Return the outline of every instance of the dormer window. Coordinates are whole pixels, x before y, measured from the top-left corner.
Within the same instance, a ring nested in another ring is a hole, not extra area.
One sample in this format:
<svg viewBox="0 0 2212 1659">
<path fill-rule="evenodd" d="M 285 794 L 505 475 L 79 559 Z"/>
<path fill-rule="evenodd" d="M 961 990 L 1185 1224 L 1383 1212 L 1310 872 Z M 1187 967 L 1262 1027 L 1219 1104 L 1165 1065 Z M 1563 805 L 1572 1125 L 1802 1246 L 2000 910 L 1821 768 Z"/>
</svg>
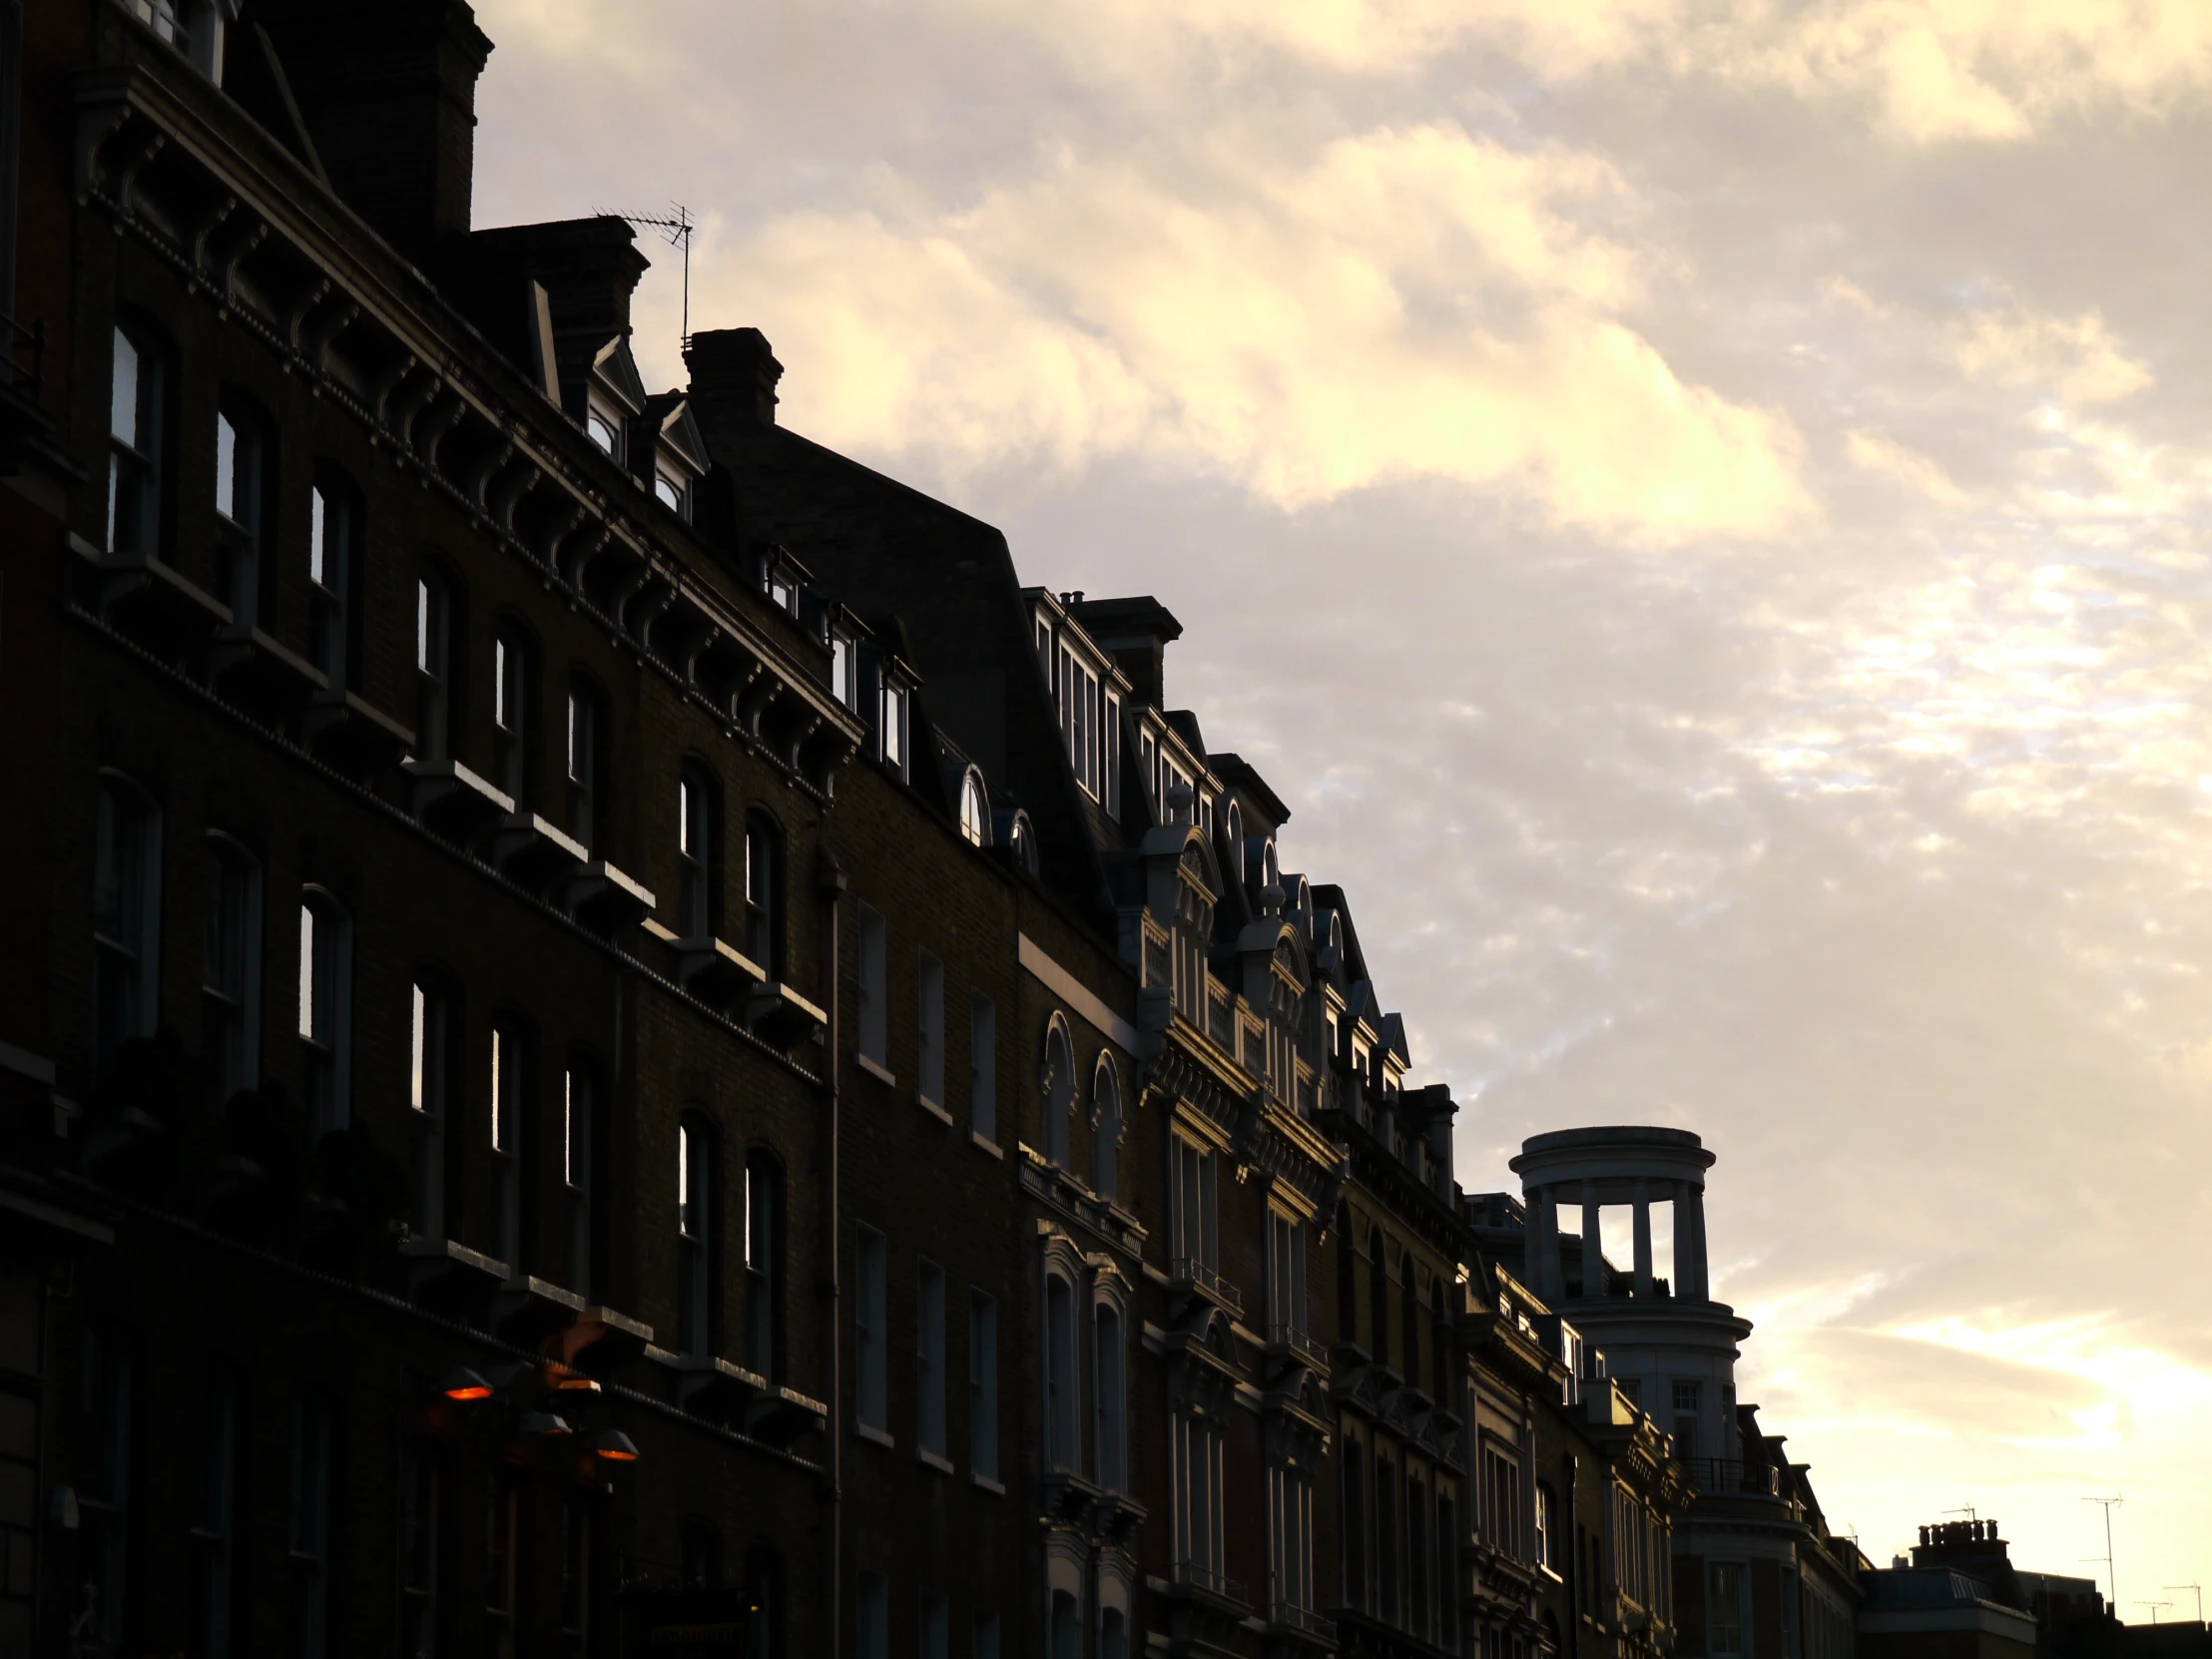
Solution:
<svg viewBox="0 0 2212 1659">
<path fill-rule="evenodd" d="M 886 676 L 882 682 L 879 711 L 881 758 L 904 779 L 907 773 L 908 735 L 908 692 Z"/>
<path fill-rule="evenodd" d="M 832 633 L 830 637 L 831 663 L 831 686 L 833 694 L 846 708 L 857 711 L 859 699 L 857 673 L 857 653 L 853 641 L 841 633 Z"/>
<path fill-rule="evenodd" d="M 972 845 L 980 847 L 987 843 L 990 820 L 989 810 L 980 774 L 971 768 L 963 777 L 959 805 L 959 826 L 961 836 Z"/>
<path fill-rule="evenodd" d="M 623 453 L 622 422 L 615 412 L 594 397 L 588 406 L 586 418 L 586 430 L 593 443 L 609 456 L 619 460 Z"/>
<path fill-rule="evenodd" d="M 690 516 L 690 488 L 688 480 L 666 467 L 656 469 L 655 494 L 662 504 L 688 521 Z"/>
</svg>

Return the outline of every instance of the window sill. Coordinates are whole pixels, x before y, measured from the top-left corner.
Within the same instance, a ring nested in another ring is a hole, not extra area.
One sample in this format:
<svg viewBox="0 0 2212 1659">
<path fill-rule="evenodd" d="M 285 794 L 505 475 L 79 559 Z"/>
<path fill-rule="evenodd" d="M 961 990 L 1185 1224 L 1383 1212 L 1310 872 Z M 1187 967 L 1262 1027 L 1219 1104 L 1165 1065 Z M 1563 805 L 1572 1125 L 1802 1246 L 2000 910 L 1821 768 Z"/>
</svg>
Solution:
<svg viewBox="0 0 2212 1659">
<path fill-rule="evenodd" d="M 990 1157 L 1003 1161 L 1005 1154 L 999 1145 L 980 1133 L 971 1130 L 970 1135 L 971 1144 Z"/>
<path fill-rule="evenodd" d="M 996 1496 L 1002 1497 L 1006 1495 L 1006 1487 L 1001 1481 L 978 1472 L 971 1472 L 970 1481 L 972 1486 Z"/>
<path fill-rule="evenodd" d="M 948 1109 L 925 1096 L 917 1093 L 914 1101 L 922 1110 L 949 1126 L 954 1122 Z"/>
<path fill-rule="evenodd" d="M 879 1063 L 864 1054 L 855 1053 L 854 1058 L 856 1064 L 861 1071 L 873 1077 L 886 1086 L 896 1088 L 896 1077 Z"/>
<path fill-rule="evenodd" d="M 895 1449 L 895 1438 L 885 1431 L 863 1423 L 855 1423 L 853 1429 L 855 1436 L 888 1449 Z"/>
<path fill-rule="evenodd" d="M 951 1475 L 954 1471 L 953 1465 L 949 1459 L 936 1453 L 923 1449 L 917 1448 L 916 1457 L 917 1462 L 942 1474 Z"/>
</svg>

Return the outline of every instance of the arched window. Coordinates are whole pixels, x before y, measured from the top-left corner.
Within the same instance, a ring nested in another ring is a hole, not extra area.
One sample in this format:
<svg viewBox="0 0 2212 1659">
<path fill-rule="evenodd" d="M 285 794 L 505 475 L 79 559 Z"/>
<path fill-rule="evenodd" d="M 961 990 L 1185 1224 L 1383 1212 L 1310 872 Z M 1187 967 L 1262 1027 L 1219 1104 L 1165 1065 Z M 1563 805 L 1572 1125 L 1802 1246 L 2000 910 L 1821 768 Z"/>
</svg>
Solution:
<svg viewBox="0 0 2212 1659">
<path fill-rule="evenodd" d="M 685 941 L 704 941 L 719 932 L 718 873 L 720 868 L 718 823 L 719 793 L 711 776 L 697 763 L 688 763 L 681 769 L 678 784 L 678 932 Z"/>
<path fill-rule="evenodd" d="M 1387 1366 L 1390 1358 L 1389 1333 L 1389 1288 L 1386 1248 L 1380 1227 L 1373 1227 L 1369 1235 L 1370 1280 L 1369 1313 L 1371 1327 L 1372 1353 L 1378 1365 Z"/>
<path fill-rule="evenodd" d="M 1440 1409 L 1454 1410 L 1452 1350 L 1446 1313 L 1444 1278 L 1440 1274 L 1432 1281 L 1430 1332 L 1433 1399 Z"/>
<path fill-rule="evenodd" d="M 239 841 L 218 831 L 207 836 L 207 906 L 203 969 L 202 1062 L 207 1071 L 212 1101 L 219 1109 L 241 1090 L 253 1088 L 259 1082 L 262 924 L 262 875 L 260 861 Z"/>
<path fill-rule="evenodd" d="M 1128 1659 L 1129 1652 L 1126 1616 L 1120 1608 L 1107 1608 L 1102 1615 L 1099 1649 L 1100 1659 Z"/>
<path fill-rule="evenodd" d="M 1358 1287 L 1358 1256 L 1349 1208 L 1341 1203 L 1336 1218 L 1339 1319 L 1339 1341 L 1357 1347 L 1359 1340 L 1357 1297 Z"/>
<path fill-rule="evenodd" d="M 746 922 L 745 953 L 774 981 L 786 977 L 784 908 L 785 858 L 782 833 L 774 818 L 758 809 L 746 815 Z"/>
<path fill-rule="evenodd" d="M 711 1127 L 699 1114 L 687 1115 L 680 1124 L 678 1153 L 679 1341 L 681 1352 L 692 1357 L 713 1353 L 714 1319 L 715 1136 Z"/>
<path fill-rule="evenodd" d="M 1094 1382 L 1096 1474 L 1100 1484 L 1110 1491 L 1121 1491 L 1127 1486 L 1125 1376 L 1126 1361 L 1120 1313 L 1109 1303 L 1099 1303 L 1094 1314 Z"/>
<path fill-rule="evenodd" d="M 134 320 L 119 322 L 113 332 L 108 548 L 117 554 L 161 554 L 166 543 L 166 469 L 171 423 L 171 351 L 167 341 L 148 324 Z"/>
<path fill-rule="evenodd" d="M 963 774 L 959 802 L 959 829 L 962 835 L 970 844 L 981 847 L 989 843 L 991 814 L 980 773 L 971 767 Z"/>
<path fill-rule="evenodd" d="M 317 1136 L 346 1127 L 349 1113 L 351 929 L 350 916 L 325 889 L 311 886 L 303 890 L 298 915 L 298 1033 L 300 1056 L 300 1096 L 311 1133 Z"/>
<path fill-rule="evenodd" d="M 745 1216 L 747 1297 L 746 1312 L 746 1367 L 774 1384 L 784 1376 L 785 1267 L 784 1169 L 777 1157 L 765 1148 L 754 1148 L 746 1161 Z"/>
<path fill-rule="evenodd" d="M 1367 1459 L 1364 1445 L 1358 1439 L 1346 1438 L 1342 1469 L 1343 1491 L 1343 1554 L 1346 1604 L 1364 1611 L 1368 1605 L 1368 1566 L 1369 1546 L 1366 1518 L 1368 1487 Z"/>
<path fill-rule="evenodd" d="M 721 1588 L 723 1581 L 723 1567 L 720 1534 L 711 1524 L 697 1520 L 684 1523 L 679 1532 L 679 1576 L 684 1589 L 707 1590 Z"/>
<path fill-rule="evenodd" d="M 1095 1076 L 1093 1097 L 1097 1131 L 1095 1183 L 1097 1192 L 1110 1200 L 1118 1197 L 1118 1154 L 1123 1125 L 1118 1076 L 1110 1056 L 1101 1054 Z"/>
<path fill-rule="evenodd" d="M 1055 1591 L 1052 1596 L 1049 1633 L 1050 1659 L 1081 1659 L 1082 1641 L 1082 1626 L 1080 1612 L 1075 1596 L 1067 1591 Z"/>
<path fill-rule="evenodd" d="M 1078 1467 L 1078 1415 L 1076 1358 L 1077 1334 L 1072 1287 L 1064 1277 L 1050 1273 L 1046 1280 L 1045 1354 L 1044 1359 L 1048 1468 L 1074 1470 Z"/>
<path fill-rule="evenodd" d="M 104 1069 L 124 1042 L 152 1035 L 157 1023 L 161 900 L 161 815 L 149 795 L 120 774 L 101 774 L 96 805 L 93 930 L 95 949 L 94 1047 L 96 1067 Z"/>
<path fill-rule="evenodd" d="M 350 479 L 329 463 L 318 464 L 310 498 L 310 528 L 308 550 L 309 604 L 309 659 L 333 688 L 357 688 L 359 679 L 358 604 L 364 556 L 364 516 L 360 494 Z"/>
<path fill-rule="evenodd" d="M 222 561 L 222 596 L 239 627 L 258 625 L 272 568 L 266 558 L 275 475 L 273 429 L 265 414 L 243 395 L 226 390 L 218 412 L 215 455 L 217 524 Z"/>
<path fill-rule="evenodd" d="M 1043 1068 L 1043 1095 L 1045 1118 L 1045 1149 L 1048 1160 L 1064 1168 L 1069 1164 L 1071 1123 L 1075 1102 L 1075 1076 L 1072 1052 L 1065 1025 L 1056 1018 L 1048 1025 Z"/>
</svg>

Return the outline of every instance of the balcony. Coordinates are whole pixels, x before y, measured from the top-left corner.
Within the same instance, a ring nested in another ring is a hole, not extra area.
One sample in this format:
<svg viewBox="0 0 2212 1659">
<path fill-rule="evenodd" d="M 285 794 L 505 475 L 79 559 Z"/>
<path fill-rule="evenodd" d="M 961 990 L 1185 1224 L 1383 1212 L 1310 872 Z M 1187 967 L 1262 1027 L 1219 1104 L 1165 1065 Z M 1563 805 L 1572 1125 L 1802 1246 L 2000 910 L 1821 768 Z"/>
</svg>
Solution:
<svg viewBox="0 0 2212 1659">
<path fill-rule="evenodd" d="M 1244 1607 L 1251 1605 L 1244 1581 L 1231 1578 L 1210 1564 L 1186 1559 L 1177 1561 L 1173 1567 L 1172 1587 L 1178 1590 L 1195 1590 L 1212 1597 Z"/>
<path fill-rule="evenodd" d="M 1267 1351 L 1271 1359 L 1294 1362 L 1318 1373 L 1326 1374 L 1330 1370 L 1327 1346 L 1300 1327 L 1281 1324 L 1269 1324 L 1266 1335 Z"/>
<path fill-rule="evenodd" d="M 1337 1626 L 1333 1620 L 1310 1609 L 1283 1601 L 1277 1601 L 1270 1607 L 1269 1622 L 1274 1631 L 1307 1641 L 1319 1646 L 1333 1649 L 1337 1642 Z"/>
<path fill-rule="evenodd" d="M 1681 1459 L 1694 1489 L 1703 1495 L 1751 1495 L 1769 1497 L 1778 1496 L 1776 1471 L 1766 1466 L 1747 1466 L 1743 1460 L 1734 1458 L 1689 1457 Z"/>
<path fill-rule="evenodd" d="M 1241 1294 L 1224 1279 L 1216 1269 L 1194 1258 L 1182 1257 L 1173 1259 L 1170 1269 L 1171 1291 L 1199 1295 L 1214 1303 L 1235 1318 L 1242 1318 Z"/>
</svg>

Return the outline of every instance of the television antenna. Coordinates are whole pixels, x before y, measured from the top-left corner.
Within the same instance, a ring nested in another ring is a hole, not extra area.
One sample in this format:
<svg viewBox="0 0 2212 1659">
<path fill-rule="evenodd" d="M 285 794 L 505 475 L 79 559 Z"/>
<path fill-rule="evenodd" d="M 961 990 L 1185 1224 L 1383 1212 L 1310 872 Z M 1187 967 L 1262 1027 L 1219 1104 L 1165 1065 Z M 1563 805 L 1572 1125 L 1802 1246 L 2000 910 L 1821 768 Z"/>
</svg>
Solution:
<svg viewBox="0 0 2212 1659">
<path fill-rule="evenodd" d="M 1970 1504 L 1963 1507 L 1941 1511 L 1945 1515 L 1958 1514 L 1964 1514 L 1970 1521 L 1978 1518 L 1976 1508 Z"/>
<path fill-rule="evenodd" d="M 2196 1599 L 2197 1623 L 2203 1623 L 2202 1587 L 2198 1582 L 2165 1586 L 2161 1587 L 2168 1592 L 2184 1589 L 2191 1590 Z"/>
<path fill-rule="evenodd" d="M 2111 1509 L 2125 1502 L 2123 1495 L 2107 1497 L 2084 1496 L 2082 1500 L 2099 1504 L 2103 1510 L 2107 1549 L 2103 1557 L 2082 1558 L 2086 1561 L 2102 1560 L 2107 1567 L 2108 1579 L 2108 1600 L 2115 1609 L 2119 1602 L 2116 1593 L 2116 1567 L 2114 1563 L 2111 1529 Z"/>
<path fill-rule="evenodd" d="M 2161 1608 L 2170 1608 L 2173 1604 L 2169 1601 L 2159 1601 L 2138 1599 L 2134 1604 L 2151 1609 L 2151 1623 L 2155 1626 L 2157 1622 L 2157 1611 Z"/>
<path fill-rule="evenodd" d="M 689 327 L 689 267 L 696 224 L 685 205 L 671 202 L 670 207 L 673 216 L 648 216 L 620 213 L 607 215 L 622 220 L 633 227 L 658 232 L 671 246 L 680 249 L 683 258 L 682 292 L 682 344 L 688 348 L 691 337 Z"/>
</svg>

